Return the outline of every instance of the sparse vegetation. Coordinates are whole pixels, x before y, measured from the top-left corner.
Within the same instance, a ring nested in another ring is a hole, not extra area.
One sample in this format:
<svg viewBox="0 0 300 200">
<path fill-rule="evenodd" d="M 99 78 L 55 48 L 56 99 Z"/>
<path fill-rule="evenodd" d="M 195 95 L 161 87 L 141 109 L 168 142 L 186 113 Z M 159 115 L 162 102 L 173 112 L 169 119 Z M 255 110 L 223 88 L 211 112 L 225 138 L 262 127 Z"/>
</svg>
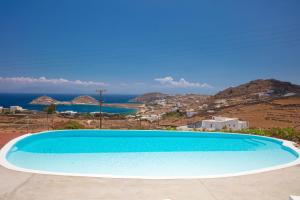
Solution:
<svg viewBox="0 0 300 200">
<path fill-rule="evenodd" d="M 85 129 L 85 126 L 75 121 L 69 121 L 66 123 L 60 128 L 58 129 Z"/>
<path fill-rule="evenodd" d="M 299 144 L 300 144 L 300 131 L 298 131 L 293 128 L 288 127 L 290 128 L 280 128 L 262 129 L 245 129 L 237 131 L 226 129 L 221 131 L 228 132 L 235 132 L 242 133 L 259 135 L 273 137 L 288 140 L 293 141 Z"/>
<path fill-rule="evenodd" d="M 179 118 L 184 116 L 184 114 L 178 111 L 172 111 L 174 112 L 169 112 L 163 115 L 164 120 L 166 118 Z"/>
<path fill-rule="evenodd" d="M 176 130 L 176 127 L 168 126 L 169 127 L 165 127 L 164 130 Z"/>
<path fill-rule="evenodd" d="M 56 112 L 56 105 L 55 104 L 51 104 L 51 105 L 45 107 L 44 110 L 47 114 L 52 114 Z"/>
<path fill-rule="evenodd" d="M 90 113 L 82 113 L 82 116 L 89 118 L 92 118 L 94 116 Z"/>
</svg>

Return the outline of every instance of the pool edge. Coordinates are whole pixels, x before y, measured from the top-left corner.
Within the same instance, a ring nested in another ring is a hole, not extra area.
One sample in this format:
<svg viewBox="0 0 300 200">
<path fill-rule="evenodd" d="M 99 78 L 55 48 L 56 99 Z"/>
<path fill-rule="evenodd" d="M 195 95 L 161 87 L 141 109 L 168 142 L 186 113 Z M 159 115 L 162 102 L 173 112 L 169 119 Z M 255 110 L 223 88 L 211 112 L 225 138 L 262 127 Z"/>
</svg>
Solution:
<svg viewBox="0 0 300 200">
<path fill-rule="evenodd" d="M 69 176 L 84 177 L 105 178 L 120 179 L 150 179 L 148 180 L 157 179 L 165 180 L 180 179 L 201 179 L 222 178 L 248 175 L 250 175 L 272 171 L 294 166 L 300 164 L 300 149 L 294 146 L 294 142 L 271 137 L 250 134 L 230 133 L 228 134 L 245 135 L 251 135 L 251 136 L 267 138 L 282 142 L 282 145 L 294 151 L 298 154 L 298 158 L 292 162 L 284 164 L 271 167 L 264 168 L 257 170 L 252 170 L 244 172 L 235 173 L 231 173 L 214 176 L 210 175 L 206 176 L 192 176 L 194 177 L 189 176 L 185 177 L 186 176 L 170 176 L 166 177 L 162 176 L 155 176 L 151 177 L 145 176 L 122 176 L 110 175 L 92 174 L 70 173 L 56 172 L 44 171 L 40 170 L 28 169 L 16 166 L 10 163 L 6 158 L 8 152 L 14 144 L 20 140 L 29 136 L 34 135 L 30 133 L 18 137 L 11 140 L 0 149 L 0 165 L 8 169 L 23 172 L 40 174 L 49 175 Z M 201 134 L 196 131 L 178 131 L 181 132 L 196 133 Z M 43 131 L 33 134 L 40 134 L 48 132 L 54 132 L 52 131 Z M 144 131 L 162 131 L 160 130 L 141 130 Z M 67 130 L 54 130 L 57 131 L 69 131 Z M 130 130 L 133 131 L 142 131 L 140 130 Z M 223 133 L 222 131 L 217 133 Z M 125 130 L 119 130 L 122 131 L 127 131 Z M 108 128 L 104 130 L 109 130 Z"/>
</svg>

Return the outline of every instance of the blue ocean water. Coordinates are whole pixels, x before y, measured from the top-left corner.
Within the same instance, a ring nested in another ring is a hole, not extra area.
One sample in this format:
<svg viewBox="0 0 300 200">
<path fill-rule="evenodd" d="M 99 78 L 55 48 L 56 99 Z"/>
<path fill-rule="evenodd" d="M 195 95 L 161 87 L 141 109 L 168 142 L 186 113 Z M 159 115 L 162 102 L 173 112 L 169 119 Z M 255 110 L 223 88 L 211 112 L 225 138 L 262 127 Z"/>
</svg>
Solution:
<svg viewBox="0 0 300 200">
<path fill-rule="evenodd" d="M 43 94 L 5 94 L 1 93 L 0 96 L 0 106 L 6 107 L 18 105 L 26 109 L 32 110 L 36 110 L 40 111 L 44 109 L 45 106 L 39 105 L 30 105 L 29 103 L 34 99 L 40 96 L 45 95 Z M 99 106 L 95 105 L 57 105 L 57 111 L 73 111 L 82 113 L 95 112 L 99 112 Z M 128 101 L 137 95 L 124 95 L 108 94 L 103 96 L 104 102 L 107 103 L 128 103 Z M 137 109 L 132 109 L 116 107 L 109 107 L 103 106 L 103 112 L 108 113 L 128 114 L 135 113 Z M 81 94 L 46 94 L 48 96 L 60 101 L 69 101 Z M 96 99 L 100 98 L 95 94 L 90 95 Z"/>
<path fill-rule="evenodd" d="M 152 177 L 184 177 L 207 176 L 221 176 L 225 174 L 239 173 L 254 170 L 258 170 L 269 167 L 285 164 L 294 161 L 299 157 L 298 153 L 291 149 L 282 145 L 280 141 L 273 139 L 256 136 L 218 133 L 203 133 L 164 131 L 96 130 L 69 130 L 67 131 L 53 131 L 40 134 L 35 134 L 18 141 L 10 150 L 6 155 L 7 160 L 18 167 L 43 171 L 72 173 L 91 174 L 107 176 Z"/>
</svg>

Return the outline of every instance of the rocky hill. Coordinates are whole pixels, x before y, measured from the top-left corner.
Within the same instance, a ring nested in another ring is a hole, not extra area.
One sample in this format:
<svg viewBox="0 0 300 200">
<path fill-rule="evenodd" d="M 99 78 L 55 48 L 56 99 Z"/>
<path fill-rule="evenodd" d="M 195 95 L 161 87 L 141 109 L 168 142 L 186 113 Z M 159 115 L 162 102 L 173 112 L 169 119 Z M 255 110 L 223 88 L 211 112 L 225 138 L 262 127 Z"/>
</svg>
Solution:
<svg viewBox="0 0 300 200">
<path fill-rule="evenodd" d="M 98 104 L 98 101 L 94 98 L 90 96 L 79 96 L 75 98 L 70 102 L 73 104 Z"/>
<path fill-rule="evenodd" d="M 47 105 L 56 104 L 60 102 L 48 96 L 42 96 L 40 97 L 39 97 L 31 101 L 30 104 L 41 105 Z"/>
<path fill-rule="evenodd" d="M 163 99 L 168 97 L 170 95 L 166 94 L 165 94 L 157 92 L 152 92 L 154 93 L 147 93 L 137 97 L 129 101 L 132 102 L 147 103 L 157 100 Z"/>
<path fill-rule="evenodd" d="M 218 93 L 214 96 L 216 99 L 228 99 L 238 97 L 247 97 L 254 96 L 271 97 L 269 98 L 275 97 L 279 97 L 295 95 L 300 95 L 300 86 L 298 85 L 293 84 L 289 82 L 285 82 L 273 79 L 258 79 L 260 80 L 255 80 L 245 84 L 240 85 L 236 87 L 231 87 L 222 91 Z"/>
<path fill-rule="evenodd" d="M 75 98 L 71 101 L 59 101 L 52 98 L 48 96 L 41 96 L 31 101 L 30 104 L 41 105 L 59 104 L 65 105 L 70 104 L 91 104 L 93 105 L 98 104 L 98 101 L 92 97 L 88 96 L 79 96 Z"/>
</svg>

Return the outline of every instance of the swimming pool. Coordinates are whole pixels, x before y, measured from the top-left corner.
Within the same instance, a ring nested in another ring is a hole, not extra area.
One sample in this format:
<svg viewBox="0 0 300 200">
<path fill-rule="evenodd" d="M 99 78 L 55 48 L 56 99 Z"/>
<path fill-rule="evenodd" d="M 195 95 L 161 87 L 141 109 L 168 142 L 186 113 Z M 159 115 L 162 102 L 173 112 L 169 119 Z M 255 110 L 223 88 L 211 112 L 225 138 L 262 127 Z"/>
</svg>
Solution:
<svg viewBox="0 0 300 200">
<path fill-rule="evenodd" d="M 271 138 L 251 135 L 220 133 L 161 131 L 121 130 L 67 130 L 63 131 L 50 131 L 37 134 L 30 134 L 14 139 L 1 149 L 1 164 L 8 168 L 23 171 L 50 174 L 104 177 L 129 178 L 205 178 L 231 176 L 260 172 L 294 165 L 299 163 L 299 151 L 291 143 Z"/>
</svg>

